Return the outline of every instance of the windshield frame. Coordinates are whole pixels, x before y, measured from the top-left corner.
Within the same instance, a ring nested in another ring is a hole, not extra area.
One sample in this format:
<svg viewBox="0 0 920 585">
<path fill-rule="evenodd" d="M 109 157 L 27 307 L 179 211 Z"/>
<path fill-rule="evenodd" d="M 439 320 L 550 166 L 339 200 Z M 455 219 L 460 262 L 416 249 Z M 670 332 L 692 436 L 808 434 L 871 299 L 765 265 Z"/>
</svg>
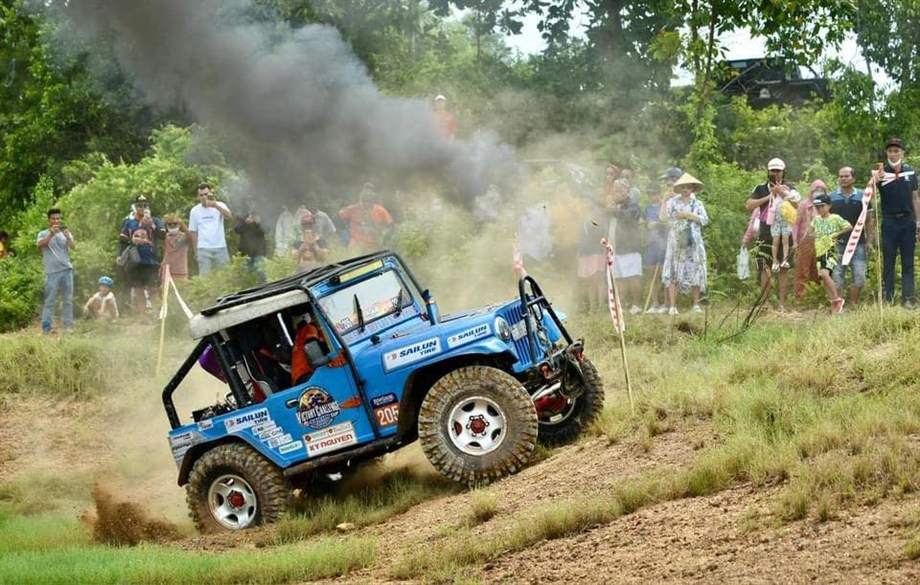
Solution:
<svg viewBox="0 0 920 585">
<path fill-rule="evenodd" d="M 346 341 L 353 341 L 380 331 L 398 323 L 417 317 L 421 312 L 420 294 L 416 289 L 412 280 L 405 277 L 401 271 L 391 266 L 385 266 L 383 269 L 351 282 L 317 298 L 317 303 L 332 328 Z M 389 284 L 393 291 L 393 295 L 378 292 L 380 284 Z M 394 301 L 398 296 L 403 301 L 397 305 Z M 388 283 L 382 280 L 390 277 L 394 279 Z M 357 314 L 356 306 L 360 307 L 362 315 Z"/>
</svg>

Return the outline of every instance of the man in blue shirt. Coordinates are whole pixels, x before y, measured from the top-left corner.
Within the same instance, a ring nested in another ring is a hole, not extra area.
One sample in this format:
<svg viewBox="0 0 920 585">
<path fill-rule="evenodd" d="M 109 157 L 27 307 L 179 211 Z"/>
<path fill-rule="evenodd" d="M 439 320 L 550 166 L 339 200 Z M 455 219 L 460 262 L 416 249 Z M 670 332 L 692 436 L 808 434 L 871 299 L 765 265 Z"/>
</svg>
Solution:
<svg viewBox="0 0 920 585">
<path fill-rule="evenodd" d="M 904 143 L 899 138 L 890 138 L 886 144 L 886 152 L 887 160 L 884 166 L 884 175 L 878 179 L 879 205 L 882 219 L 881 232 L 881 243 L 883 259 L 883 284 L 885 300 L 889 303 L 893 302 L 895 265 L 899 252 L 901 257 L 901 269 L 902 282 L 901 300 L 905 308 L 915 309 L 914 266 L 914 256 L 918 231 L 920 231 L 920 196 L 918 196 L 918 180 L 913 168 L 903 162 L 905 151 Z"/>
<path fill-rule="evenodd" d="M 155 294 L 159 283 L 158 268 L 158 256 L 156 244 L 165 234 L 165 228 L 161 219 L 151 215 L 146 196 L 141 195 L 134 201 L 134 214 L 123 222 L 121 232 L 119 236 L 123 243 L 136 246 L 140 257 L 140 262 L 135 266 L 125 266 L 125 270 L 131 289 L 131 305 L 134 310 L 141 312 L 142 302 L 146 313 L 152 309 L 152 302 L 151 295 Z M 143 290 L 143 300 L 139 299 Z"/>
<path fill-rule="evenodd" d="M 838 189 L 830 193 L 831 213 L 839 215 L 855 227 L 863 208 L 863 190 L 854 187 L 855 178 L 853 168 L 845 165 L 838 172 Z M 849 265 L 852 281 L 847 302 L 848 306 L 855 307 L 860 293 L 866 282 L 867 262 L 875 241 L 875 230 L 873 208 L 870 202 L 864 228 Z M 839 294 L 842 296 L 845 289 L 845 277 L 848 266 L 838 262 L 833 271 L 833 278 Z M 837 258 L 841 260 L 851 234 L 847 233 L 839 238 L 836 244 Z"/>
</svg>

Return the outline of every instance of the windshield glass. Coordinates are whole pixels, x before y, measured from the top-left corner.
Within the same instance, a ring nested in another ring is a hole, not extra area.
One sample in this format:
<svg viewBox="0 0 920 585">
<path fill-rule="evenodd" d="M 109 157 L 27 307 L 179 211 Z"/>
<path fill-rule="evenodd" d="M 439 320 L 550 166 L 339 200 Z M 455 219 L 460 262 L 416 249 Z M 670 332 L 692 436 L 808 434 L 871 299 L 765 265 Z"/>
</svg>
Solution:
<svg viewBox="0 0 920 585">
<path fill-rule="evenodd" d="M 390 270 L 344 288 L 318 300 L 324 312 L 340 334 L 345 334 L 363 325 L 370 330 L 376 330 L 378 327 L 370 327 L 370 324 L 390 315 L 398 316 L 402 310 L 412 305 L 413 300 L 403 282 L 395 271 Z"/>
</svg>

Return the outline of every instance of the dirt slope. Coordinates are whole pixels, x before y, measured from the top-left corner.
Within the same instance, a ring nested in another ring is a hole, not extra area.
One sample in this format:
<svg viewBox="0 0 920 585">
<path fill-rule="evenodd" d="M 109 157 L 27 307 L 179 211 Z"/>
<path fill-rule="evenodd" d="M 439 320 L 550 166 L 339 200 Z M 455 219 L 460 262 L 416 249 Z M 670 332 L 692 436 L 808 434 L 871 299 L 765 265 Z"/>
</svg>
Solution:
<svg viewBox="0 0 920 585">
<path fill-rule="evenodd" d="M 596 526 L 576 536 L 538 544 L 525 551 L 501 555 L 485 566 L 468 568 L 462 576 L 487 582 L 528 583 L 638 583 L 731 582 L 920 583 L 920 562 L 908 560 L 904 554 L 909 532 L 902 525 L 916 517 L 920 496 L 884 501 L 875 506 L 852 509 L 826 524 L 811 520 L 781 525 L 770 513 L 779 488 L 760 488 L 744 485 L 711 496 L 670 502 L 644 508 L 604 526 Z M 676 469 L 692 464 L 701 448 L 719 441 L 706 421 L 683 421 L 672 431 L 653 438 L 649 447 L 636 438 L 613 444 L 599 438 L 552 451 L 544 460 L 491 487 L 498 497 L 497 515 L 473 530 L 477 538 L 489 539 L 541 507 L 607 492 L 618 483 L 654 470 Z M 110 441 L 98 441 L 103 423 L 84 408 L 25 401 L 16 410 L 0 409 L 0 473 L 10 479 L 37 473 L 85 474 L 104 462 L 110 472 L 113 449 Z M 404 555 L 438 543 L 463 522 L 471 511 L 471 495 L 466 492 L 424 503 L 381 524 L 358 531 L 362 534 L 379 536 L 378 566 L 340 578 L 338 582 L 388 582 L 388 566 Z M 271 527 L 237 534 L 210 536 L 185 536 L 176 546 L 210 552 L 271 546 Z M 156 482 L 134 483 L 149 497 L 161 489 L 159 499 L 173 500 L 178 509 L 184 505 L 171 477 L 158 471 Z M 415 445 L 398 457 L 423 473 L 433 473 Z M 166 450 L 165 442 L 158 438 L 151 449 Z M 153 518 L 161 517 L 155 504 L 149 509 Z M 138 451 L 137 458 L 153 455 Z"/>
</svg>

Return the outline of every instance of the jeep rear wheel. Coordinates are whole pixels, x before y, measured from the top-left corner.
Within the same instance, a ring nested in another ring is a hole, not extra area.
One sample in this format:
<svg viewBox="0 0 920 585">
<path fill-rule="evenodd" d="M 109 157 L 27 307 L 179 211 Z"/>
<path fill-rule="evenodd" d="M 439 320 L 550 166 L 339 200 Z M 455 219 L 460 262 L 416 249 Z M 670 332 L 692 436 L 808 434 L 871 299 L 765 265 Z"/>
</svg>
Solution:
<svg viewBox="0 0 920 585">
<path fill-rule="evenodd" d="M 218 446 L 202 455 L 193 465 L 186 488 L 190 515 L 199 531 L 206 533 L 228 530 L 239 530 L 263 523 L 276 521 L 291 505 L 291 490 L 280 469 L 267 460 L 247 445 L 233 443 Z"/>
<path fill-rule="evenodd" d="M 496 368 L 481 366 L 471 366 L 456 370 L 439 379 L 429 391 L 420 408 L 418 427 L 420 444 L 429 461 L 445 476 L 468 485 L 485 484 L 520 470 L 530 459 L 536 442 L 537 430 L 536 410 L 524 387 L 512 376 Z"/>
<path fill-rule="evenodd" d="M 579 380 L 575 391 L 582 391 L 580 395 L 573 399 L 567 399 L 559 393 L 553 399 L 545 401 L 545 406 L 538 409 L 539 431 L 538 439 L 542 445 L 557 446 L 574 440 L 596 420 L 603 409 L 604 397 L 603 383 L 595 366 L 586 358 L 579 363 L 584 377 L 584 384 Z M 568 371 L 568 376 L 577 378 L 577 372 Z"/>
</svg>

